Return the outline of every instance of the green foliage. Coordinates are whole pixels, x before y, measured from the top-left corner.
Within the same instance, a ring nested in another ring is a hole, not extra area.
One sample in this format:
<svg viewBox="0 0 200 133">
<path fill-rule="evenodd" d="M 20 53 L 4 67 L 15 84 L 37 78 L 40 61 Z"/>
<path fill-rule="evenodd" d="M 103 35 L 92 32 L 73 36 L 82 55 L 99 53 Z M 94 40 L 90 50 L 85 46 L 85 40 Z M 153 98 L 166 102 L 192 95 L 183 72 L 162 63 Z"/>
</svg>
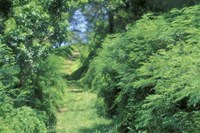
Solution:
<svg viewBox="0 0 200 133">
<path fill-rule="evenodd" d="M 8 132 L 6 127 L 8 126 L 9 132 L 35 132 L 33 133 L 42 132 L 46 132 L 47 128 L 52 129 L 56 122 L 56 115 L 57 107 L 61 98 L 64 87 L 66 87 L 64 81 L 61 76 L 60 69 L 61 61 L 59 57 L 53 56 L 49 56 L 46 61 L 41 61 L 39 69 L 38 74 L 36 72 L 37 79 L 32 86 L 27 86 L 27 88 L 23 88 L 17 87 L 19 81 L 16 76 L 19 71 L 16 71 L 15 67 L 3 67 L 0 71 L 0 75 L 2 83 L 0 89 L 0 97 L 1 95 L 0 103 L 1 107 L 0 108 L 0 117 L 2 118 L 3 124 L 0 128 L 2 132 Z M 12 121 L 12 124 L 8 123 L 8 122 Z"/>
<path fill-rule="evenodd" d="M 100 96 L 104 98 L 107 112 L 110 115 L 117 115 L 119 123 L 119 132 L 125 131 L 136 132 L 199 132 L 199 121 L 198 117 L 199 113 L 198 82 L 198 72 L 199 26 L 198 18 L 199 14 L 200 6 L 194 6 L 179 10 L 175 9 L 168 13 L 162 15 L 156 16 L 151 13 L 144 15 L 142 19 L 137 21 L 135 24 L 127 26 L 127 32 L 108 36 L 104 41 L 102 49 L 99 52 L 97 57 L 91 62 L 89 70 L 85 77 L 84 82 L 98 92 Z"/>
<path fill-rule="evenodd" d="M 15 101 L 19 99 L 14 99 L 10 96 L 13 94 L 12 90 L 7 89 L 6 87 L 1 84 L 0 85 L 0 108 L 0 120 L 1 118 L 0 132 L 4 133 L 25 132 L 35 133 L 39 132 L 44 133 L 46 132 L 46 126 L 45 128 L 44 117 L 46 120 L 45 112 L 43 112 L 36 110 L 32 109 L 29 107 L 24 106 L 19 108 L 15 108 Z"/>
<path fill-rule="evenodd" d="M 70 56 L 72 54 L 73 48 L 69 46 L 63 46 L 55 49 L 53 49 L 52 53 L 58 56 L 60 56 L 64 58 L 66 58 Z"/>
<path fill-rule="evenodd" d="M 200 132 L 199 124 L 199 120 L 198 116 L 200 115 L 199 106 L 200 101 L 199 96 L 199 62 L 199 58 L 198 60 L 200 45 L 196 44 L 178 45 L 169 51 L 160 51 L 150 59 L 150 62 L 144 64 L 138 71 L 140 78 L 137 82 L 133 83 L 133 86 L 137 85 L 136 86 L 141 89 L 144 84 L 149 84 L 148 81 L 152 82 L 156 82 L 154 88 L 153 86 L 154 93 L 145 97 L 145 99 L 142 103 L 141 107 L 135 111 L 139 114 L 136 117 L 137 124 L 136 127 L 140 130 L 151 132 Z M 150 76 L 152 78 L 146 78 Z"/>
<path fill-rule="evenodd" d="M 50 55 L 46 60 L 40 62 L 40 66 L 37 75 L 37 79 L 35 82 L 35 86 L 38 88 L 34 88 L 35 92 L 33 93 L 32 93 L 30 101 L 34 101 L 30 104 L 41 110 L 46 112 L 48 119 L 46 122 L 47 125 L 50 126 L 50 127 L 55 125 L 56 123 L 56 113 L 58 104 L 61 99 L 63 90 L 66 86 L 63 77 L 62 79 L 62 74 L 60 70 L 60 66 L 62 65 L 62 61 L 59 57 L 54 55 Z"/>
<path fill-rule="evenodd" d="M 86 78 L 88 83 L 92 83 L 91 85 L 95 90 L 99 90 L 101 95 L 108 95 L 106 101 L 112 103 L 108 103 L 108 109 L 112 107 L 117 94 L 122 89 L 118 84 L 120 81 L 122 75 L 126 74 L 132 69 L 140 67 L 140 62 L 145 61 L 148 56 L 155 51 L 163 47 L 168 43 L 172 43 L 173 37 L 171 34 L 167 39 L 161 37 L 165 34 L 161 32 L 165 30 L 165 28 L 168 23 L 164 21 L 164 17 L 156 17 L 153 19 L 149 18 L 154 16 L 150 14 L 145 16 L 144 15 L 144 19 L 140 20 L 125 33 L 112 35 L 105 39 L 103 46 L 103 48 L 99 53 L 99 54 L 91 64 L 88 74 Z M 160 45 L 154 45 L 158 43 Z"/>
<path fill-rule="evenodd" d="M 35 111 L 28 107 L 23 107 L 16 109 L 11 112 L 7 113 L 5 118 L 2 118 L 1 123 L 2 123 L 0 127 L 0 131 L 3 133 L 11 133 L 20 132 L 24 133 L 28 132 L 33 133 L 43 133 L 47 132 L 46 129 L 45 124 L 42 119 L 43 116 Z M 40 117 L 42 118 L 39 118 Z"/>
<path fill-rule="evenodd" d="M 69 24 L 68 21 L 69 14 L 67 14 L 69 3 L 64 0 L 60 3 L 62 1 L 47 0 L 43 1 L 35 0 L 8 0 L 4 1 L 5 7 L 0 6 L 0 84 L 0 93 L 1 97 L 0 104 L 0 117 L 2 126 L 0 126 L 0 132 L 18 132 L 43 133 L 52 128 L 56 125 L 56 114 L 58 103 L 61 98 L 63 89 L 65 86 L 59 67 L 61 61 L 59 57 L 55 56 L 49 56 L 53 50 L 52 49 L 59 46 L 66 41 L 68 31 L 67 29 Z M 58 5 L 52 8 L 52 4 Z M 11 120 L 13 124 L 10 124 Z"/>
</svg>

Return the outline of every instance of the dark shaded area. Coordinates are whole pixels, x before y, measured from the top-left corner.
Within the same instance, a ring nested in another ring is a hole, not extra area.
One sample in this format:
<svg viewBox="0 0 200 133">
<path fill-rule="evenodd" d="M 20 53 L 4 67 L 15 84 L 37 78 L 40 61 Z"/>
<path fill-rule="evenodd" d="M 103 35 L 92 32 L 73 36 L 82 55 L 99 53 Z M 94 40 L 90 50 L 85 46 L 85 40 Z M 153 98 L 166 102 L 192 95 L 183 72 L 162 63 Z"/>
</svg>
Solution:
<svg viewBox="0 0 200 133">
<path fill-rule="evenodd" d="M 58 56 L 64 57 L 64 58 L 68 57 L 72 55 L 73 48 L 69 46 L 64 46 L 62 47 L 54 48 L 52 51 L 52 53 Z"/>
<path fill-rule="evenodd" d="M 81 66 L 75 71 L 70 75 L 68 75 L 65 77 L 69 80 L 77 80 L 81 79 L 88 70 L 89 68 L 90 61 L 95 57 L 96 57 L 98 50 L 101 46 L 101 44 L 100 44 L 96 46 L 90 51 L 90 52 L 88 56 L 84 61 L 82 65 L 83 66 Z"/>
<path fill-rule="evenodd" d="M 69 91 L 69 92 L 78 93 L 82 93 L 84 91 L 81 89 L 72 89 L 70 90 Z"/>
<path fill-rule="evenodd" d="M 78 80 L 82 78 L 84 73 L 86 73 L 86 71 L 87 71 L 89 66 L 87 66 L 89 65 L 85 63 L 75 71 L 70 75 L 69 75 L 65 77 L 69 80 Z"/>
<path fill-rule="evenodd" d="M 0 16 L 7 16 L 8 15 L 10 11 L 12 6 L 12 2 L 9 0 L 0 0 Z"/>
<path fill-rule="evenodd" d="M 189 97 L 185 97 L 183 98 L 179 101 L 177 102 L 176 107 L 180 110 L 184 111 L 185 112 L 190 112 L 190 113 L 194 111 L 198 111 L 200 108 L 200 103 L 196 104 L 195 106 L 193 105 L 189 105 Z"/>
<path fill-rule="evenodd" d="M 115 88 L 114 89 L 110 89 L 112 90 L 108 92 L 102 92 L 104 93 L 103 95 L 106 106 L 106 112 L 108 116 L 109 117 L 113 117 L 113 116 L 118 114 L 117 110 L 118 108 L 118 104 L 115 104 L 115 101 L 118 95 L 121 90 L 122 89 Z"/>
<path fill-rule="evenodd" d="M 109 24 L 109 32 L 107 33 L 112 34 L 114 33 L 114 26 L 115 28 L 114 21 L 114 14 L 112 12 L 108 12 Z"/>
<path fill-rule="evenodd" d="M 178 9 L 189 6 L 192 6 L 200 2 L 199 0 L 175 0 L 177 1 L 173 0 L 153 0 L 149 1 L 146 1 L 146 5 L 150 8 L 149 9 L 155 12 L 163 12 L 171 10 L 173 8 L 178 8 Z"/>
<path fill-rule="evenodd" d="M 0 0 L 0 16 L 1 18 L 8 17 L 9 14 L 12 7 L 12 2 L 9 0 Z M 0 23 L 0 34 L 3 34 L 4 30 L 4 28 L 5 28 L 3 24 Z"/>
<path fill-rule="evenodd" d="M 156 84 L 148 84 L 148 85 L 135 89 L 135 93 L 134 96 L 136 100 L 141 101 L 143 100 L 149 95 L 155 94 L 155 92 L 154 88 Z"/>
</svg>

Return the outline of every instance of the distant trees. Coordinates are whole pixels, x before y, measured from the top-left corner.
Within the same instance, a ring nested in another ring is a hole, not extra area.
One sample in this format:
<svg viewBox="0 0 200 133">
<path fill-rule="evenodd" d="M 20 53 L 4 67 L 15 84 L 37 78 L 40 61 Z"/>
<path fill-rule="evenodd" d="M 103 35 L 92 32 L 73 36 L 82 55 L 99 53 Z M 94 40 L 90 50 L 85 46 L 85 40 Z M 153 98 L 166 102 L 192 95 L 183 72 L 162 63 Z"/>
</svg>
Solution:
<svg viewBox="0 0 200 133">
<path fill-rule="evenodd" d="M 87 19 L 87 20 L 91 26 L 90 28 L 91 28 L 99 34 L 107 34 L 122 31 L 124 31 L 127 24 L 131 23 L 139 19 L 140 19 L 143 14 L 148 12 L 151 11 L 155 12 L 160 13 L 168 11 L 173 8 L 182 8 L 186 6 L 189 6 L 194 5 L 198 3 L 198 0 L 182 0 L 178 1 L 168 0 L 153 0 L 151 1 L 141 0 L 93 0 L 88 0 L 88 2 L 80 8 L 84 9 L 82 11 L 85 15 Z"/>
</svg>

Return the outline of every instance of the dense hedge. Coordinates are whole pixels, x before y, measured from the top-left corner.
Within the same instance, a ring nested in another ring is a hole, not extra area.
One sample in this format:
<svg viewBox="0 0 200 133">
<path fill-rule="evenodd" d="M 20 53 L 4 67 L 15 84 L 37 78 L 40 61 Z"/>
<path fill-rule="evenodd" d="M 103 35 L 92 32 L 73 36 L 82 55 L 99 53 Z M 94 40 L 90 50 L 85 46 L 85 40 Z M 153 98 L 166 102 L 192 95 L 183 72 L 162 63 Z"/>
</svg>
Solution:
<svg viewBox="0 0 200 133">
<path fill-rule="evenodd" d="M 89 70 L 84 78 L 84 82 L 94 89 L 98 91 L 99 95 L 104 98 L 107 114 L 112 116 L 116 114 L 120 125 L 118 129 L 124 132 L 148 132 L 152 133 L 165 132 L 199 132 L 199 103 L 198 88 L 199 84 L 198 80 L 199 75 L 198 60 L 200 41 L 199 37 L 200 33 L 200 21 L 198 16 L 200 15 L 200 6 L 197 5 L 192 7 L 184 8 L 180 10 L 175 9 L 165 14 L 158 16 L 149 13 L 143 16 L 143 18 L 132 25 L 127 26 L 127 32 L 108 36 L 103 43 L 103 47 L 99 52 L 98 56 L 91 62 Z"/>
<path fill-rule="evenodd" d="M 12 53 L 10 49 L 6 45 L 0 44 L 1 49 L 0 50 L 1 57 L 0 58 L 0 119 L 0 132 L 5 133 L 13 133 L 17 132 L 24 133 L 46 133 L 47 131 L 54 130 L 56 123 L 56 117 L 57 107 L 62 96 L 62 93 L 65 86 L 65 83 L 60 72 L 60 67 L 63 60 L 60 60 L 63 58 L 53 55 L 50 56 L 46 59 L 41 60 L 38 63 L 38 73 L 33 73 L 37 75 L 37 80 L 34 81 L 34 86 L 28 86 L 22 89 L 20 86 L 18 77 L 19 73 L 19 69 L 16 63 Z"/>
</svg>

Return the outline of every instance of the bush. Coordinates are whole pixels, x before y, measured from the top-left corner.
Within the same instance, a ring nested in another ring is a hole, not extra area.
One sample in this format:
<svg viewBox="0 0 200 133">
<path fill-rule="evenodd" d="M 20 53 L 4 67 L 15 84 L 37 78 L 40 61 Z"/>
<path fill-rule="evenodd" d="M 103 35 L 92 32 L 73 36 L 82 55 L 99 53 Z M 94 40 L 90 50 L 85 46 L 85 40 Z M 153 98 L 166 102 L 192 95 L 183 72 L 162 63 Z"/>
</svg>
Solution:
<svg viewBox="0 0 200 133">
<path fill-rule="evenodd" d="M 192 109 L 193 112 L 189 120 L 189 113 L 176 110 L 172 101 L 173 97 L 177 97 L 181 100 L 186 101 L 190 101 L 187 97 L 188 93 L 182 93 L 180 89 L 176 90 L 176 86 L 182 87 L 186 86 L 181 79 L 182 73 L 186 72 L 190 65 L 185 64 L 191 60 L 189 59 L 186 61 L 184 56 L 192 54 L 193 50 L 188 53 L 184 51 L 185 47 L 192 49 L 187 45 L 198 46 L 199 42 L 199 32 L 200 28 L 199 19 L 197 16 L 199 16 L 200 6 L 198 5 L 192 7 L 184 8 L 180 10 L 175 9 L 170 12 L 160 16 L 156 16 L 150 13 L 143 16 L 143 18 L 132 25 L 127 26 L 127 32 L 109 36 L 104 40 L 102 48 L 97 57 L 91 62 L 89 70 L 86 75 L 84 81 L 85 83 L 89 83 L 92 88 L 98 91 L 99 96 L 103 97 L 106 105 L 107 113 L 110 115 L 117 115 L 120 123 L 120 128 L 118 129 L 122 131 L 149 132 L 163 132 L 186 131 L 188 132 L 194 129 L 199 130 L 197 126 L 198 124 L 198 119 L 193 118 L 199 114 L 195 110 L 199 108 Z M 158 100 L 160 96 L 157 97 L 157 86 L 161 85 L 163 90 L 170 82 L 168 81 L 173 81 L 174 85 L 170 87 L 169 92 L 175 91 L 177 94 L 174 93 L 161 98 L 165 101 L 168 97 L 171 101 L 168 103 Z M 175 52 L 173 56 L 162 56 L 162 59 L 158 58 L 155 54 L 161 51 L 164 51 L 168 54 Z M 164 73 L 167 73 L 175 78 L 169 77 L 164 78 L 159 77 Z M 191 67 L 197 67 L 196 60 L 194 60 Z M 183 67 L 184 65 L 188 67 L 185 70 L 181 71 L 179 67 Z M 181 125 L 181 119 L 186 119 L 185 124 Z M 192 126 L 187 124 L 193 121 L 197 122 Z M 172 108 L 174 112 L 172 117 L 169 115 Z M 179 62 L 173 62 L 176 55 Z M 149 61 L 156 61 L 151 63 L 151 65 L 145 65 Z M 153 69 L 154 64 L 159 66 Z M 171 125 L 172 119 L 175 126 Z M 166 65 L 174 69 L 166 68 Z M 187 78 L 193 78 L 192 74 Z M 159 112 L 155 113 L 159 108 L 161 109 Z M 165 109 L 170 105 L 170 109 Z M 165 120 L 159 120 L 165 117 Z M 184 127 L 189 129 L 180 129 Z M 167 64 L 165 63 L 171 62 L 171 64 Z M 157 75 L 153 74 L 157 71 Z"/>
<path fill-rule="evenodd" d="M 65 83 L 62 77 L 60 70 L 60 66 L 62 61 L 60 57 L 54 56 L 52 55 L 38 63 L 37 72 L 33 74 L 35 74 L 36 78 L 32 78 L 35 80 L 30 81 L 26 87 L 21 88 L 19 81 L 17 77 L 19 73 L 17 65 L 10 63 L 6 65 L 4 64 L 0 70 L 0 81 L 1 79 L 0 86 L 0 117 L 2 125 L 0 127 L 0 131 L 5 133 L 14 132 L 23 132 L 38 133 L 47 132 L 47 130 L 53 129 L 56 124 L 56 117 L 57 107 L 61 99 L 63 90 L 65 86 Z M 12 124 L 9 123 L 12 121 Z"/>
</svg>

